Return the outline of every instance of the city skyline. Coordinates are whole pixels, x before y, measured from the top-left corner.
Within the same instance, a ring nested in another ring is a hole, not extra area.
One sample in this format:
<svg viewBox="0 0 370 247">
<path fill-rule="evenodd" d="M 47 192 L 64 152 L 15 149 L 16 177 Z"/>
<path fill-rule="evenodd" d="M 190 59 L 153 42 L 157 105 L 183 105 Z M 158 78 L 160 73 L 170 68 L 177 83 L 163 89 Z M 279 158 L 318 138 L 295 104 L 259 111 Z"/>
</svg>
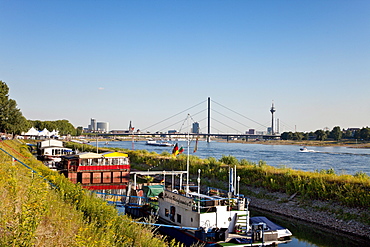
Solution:
<svg viewBox="0 0 370 247">
<path fill-rule="evenodd" d="M 0 1 L 3 17 L 0 27 L 2 35 L 0 50 L 0 79 L 9 85 L 9 97 L 15 99 L 24 116 L 32 120 L 50 120 L 67 119 L 75 126 L 86 126 L 91 116 L 110 123 L 110 129 L 124 129 L 131 120 L 136 128 L 142 130 L 210 98 L 216 102 L 246 117 L 229 116 L 244 125 L 236 126 L 230 118 L 222 118 L 223 108 L 213 103 L 212 133 L 228 133 L 250 129 L 265 130 L 265 126 L 271 126 L 271 115 L 269 111 L 273 102 L 276 109 L 274 116 L 279 120 L 280 132 L 289 131 L 307 132 L 339 126 L 343 129 L 369 127 L 370 105 L 368 94 L 370 87 L 370 51 L 368 47 L 370 40 L 370 1 L 270 1 L 162 1 L 56 2 L 15 0 L 11 1 Z M 204 129 L 207 103 L 201 105 L 179 115 L 177 119 L 148 130 L 179 129 L 189 112 Z"/>
</svg>

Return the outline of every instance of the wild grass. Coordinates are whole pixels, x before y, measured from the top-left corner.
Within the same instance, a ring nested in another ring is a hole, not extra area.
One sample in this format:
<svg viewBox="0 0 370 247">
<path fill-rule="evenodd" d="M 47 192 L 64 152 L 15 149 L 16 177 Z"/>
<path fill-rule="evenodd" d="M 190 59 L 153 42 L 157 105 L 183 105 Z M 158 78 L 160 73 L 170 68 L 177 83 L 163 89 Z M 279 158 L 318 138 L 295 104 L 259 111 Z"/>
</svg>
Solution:
<svg viewBox="0 0 370 247">
<path fill-rule="evenodd" d="M 190 158 L 190 174 L 197 174 L 198 169 L 201 169 L 202 177 L 206 177 L 210 180 L 228 181 L 228 175 L 229 167 L 236 167 L 238 175 L 241 177 L 240 184 L 257 187 L 262 187 L 270 191 L 277 191 L 292 194 L 296 193 L 303 198 L 310 199 L 316 199 L 325 201 L 329 200 L 337 202 L 346 206 L 367 208 L 370 207 L 370 177 L 366 174 L 360 171 L 354 175 L 342 174 L 339 175 L 332 169 L 310 172 L 298 170 L 294 170 L 283 166 L 279 167 L 273 167 L 268 165 L 262 160 L 257 163 L 252 162 L 243 159 L 239 161 L 234 156 L 224 156 L 218 160 L 212 157 L 204 160 L 192 155 Z M 139 164 L 147 169 L 158 165 L 158 169 L 185 170 L 187 157 L 183 154 L 176 156 L 166 153 L 158 154 L 144 150 L 136 150 L 114 149 L 123 151 L 129 154 L 130 159 L 133 164 Z"/>
<path fill-rule="evenodd" d="M 152 228 L 133 223 L 132 219 L 126 216 L 118 215 L 117 210 L 78 185 L 73 184 L 62 175 L 50 170 L 41 163 L 33 158 L 26 146 L 16 141 L 0 142 L 0 147 L 37 172 L 33 172 L 1 151 L 0 154 L 0 246 L 149 246 L 180 246 L 173 241 L 169 243 L 165 241 L 164 237 L 154 234 Z M 49 181 L 57 187 L 52 186 Z"/>
</svg>

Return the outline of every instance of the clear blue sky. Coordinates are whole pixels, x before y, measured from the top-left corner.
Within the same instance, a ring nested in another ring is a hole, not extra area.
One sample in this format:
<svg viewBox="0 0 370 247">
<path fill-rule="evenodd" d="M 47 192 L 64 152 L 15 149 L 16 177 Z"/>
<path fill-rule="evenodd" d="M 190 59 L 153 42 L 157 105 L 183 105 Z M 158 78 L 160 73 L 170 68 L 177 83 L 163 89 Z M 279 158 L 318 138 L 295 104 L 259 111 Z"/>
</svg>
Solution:
<svg viewBox="0 0 370 247">
<path fill-rule="evenodd" d="M 260 124 L 269 127 L 271 120 L 270 107 L 274 101 L 281 131 L 310 131 L 337 126 L 342 128 L 370 126 L 370 1 L 365 0 L 287 1 L 160 1 L 38 1 L 0 0 L 0 80 L 5 81 L 10 89 L 10 97 L 16 100 L 26 119 L 50 120 L 67 119 L 74 125 L 87 127 L 91 118 L 109 122 L 111 129 L 127 129 L 130 119 L 135 127 L 142 130 L 199 103 L 203 103 L 149 130 L 179 129 L 188 112 L 205 128 L 207 97 L 220 104 L 213 103 L 212 127 L 214 132 L 227 132 L 244 131 L 250 128 L 265 130 Z M 245 125 L 240 126 L 222 115 L 230 117 Z M 219 105 L 228 107 L 239 114 L 228 111 Z"/>
</svg>

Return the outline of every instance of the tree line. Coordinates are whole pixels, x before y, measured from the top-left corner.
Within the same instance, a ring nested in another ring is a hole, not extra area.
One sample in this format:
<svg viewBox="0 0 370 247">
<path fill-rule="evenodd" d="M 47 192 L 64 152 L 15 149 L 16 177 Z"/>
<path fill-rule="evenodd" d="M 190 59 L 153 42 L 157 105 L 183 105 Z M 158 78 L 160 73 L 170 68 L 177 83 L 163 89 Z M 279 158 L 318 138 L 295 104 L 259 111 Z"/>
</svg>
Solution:
<svg viewBox="0 0 370 247">
<path fill-rule="evenodd" d="M 27 132 L 32 127 L 33 127 L 40 131 L 46 128 L 49 131 L 58 130 L 60 135 L 68 135 L 77 136 L 82 134 L 82 127 L 75 128 L 68 120 L 45 121 L 37 120 L 28 120 L 24 117 L 15 100 L 9 98 L 9 88 L 6 83 L 0 80 L 0 132 L 16 135 L 22 134 L 22 132 Z M 331 138 L 335 140 L 348 139 L 360 139 L 368 141 L 370 140 L 370 128 L 366 127 L 356 130 L 342 130 L 338 125 L 331 130 L 317 130 L 314 132 L 285 132 L 281 134 L 281 140 L 310 140 L 314 139 L 322 141 Z"/>
<path fill-rule="evenodd" d="M 331 130 L 323 130 L 319 129 L 314 132 L 285 132 L 281 134 L 281 139 L 284 140 L 318 140 L 323 141 L 328 139 L 332 139 L 338 141 L 344 139 L 356 139 L 370 141 L 370 128 L 366 127 L 355 129 L 342 129 L 338 126 L 336 126 Z"/>
<path fill-rule="evenodd" d="M 82 127 L 75 128 L 68 120 L 45 121 L 35 120 L 28 120 L 24 117 L 15 100 L 9 98 L 9 88 L 6 83 L 0 80 L 0 132 L 8 134 L 17 135 L 23 134 L 21 132 L 26 132 L 32 127 L 40 131 L 46 128 L 46 129 L 50 131 L 54 130 L 58 130 L 60 135 L 80 135 L 82 132 Z"/>
</svg>

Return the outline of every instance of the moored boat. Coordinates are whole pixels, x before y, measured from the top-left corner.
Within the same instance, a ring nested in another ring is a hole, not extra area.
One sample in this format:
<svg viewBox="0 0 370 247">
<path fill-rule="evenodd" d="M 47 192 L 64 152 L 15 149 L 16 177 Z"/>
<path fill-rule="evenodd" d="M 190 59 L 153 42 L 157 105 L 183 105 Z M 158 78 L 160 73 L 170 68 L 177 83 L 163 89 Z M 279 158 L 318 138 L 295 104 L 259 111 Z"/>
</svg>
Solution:
<svg viewBox="0 0 370 247">
<path fill-rule="evenodd" d="M 129 182 L 130 166 L 129 158 L 127 154 L 118 152 L 92 153 L 86 152 L 68 156 L 64 156 L 62 160 L 62 167 L 60 171 L 62 173 L 74 183 L 81 183 L 83 187 L 92 190 L 107 190 L 126 189 Z"/>
<path fill-rule="evenodd" d="M 43 141 L 37 143 L 37 158 L 42 161 L 43 161 L 45 165 L 49 167 L 50 169 L 57 170 L 63 156 L 72 154 L 73 150 L 69 148 L 64 147 L 62 141 L 51 139 Z"/>
<path fill-rule="evenodd" d="M 161 142 L 154 140 L 149 140 L 145 143 L 148 145 L 156 146 L 169 147 L 174 146 L 174 144 L 164 141 L 159 141 Z"/>
<path fill-rule="evenodd" d="M 195 192 L 191 192 L 183 195 L 171 191 L 165 190 L 162 195 L 158 198 L 158 211 L 159 219 L 166 224 L 178 226 L 181 228 L 162 227 L 161 230 L 165 233 L 189 246 L 196 243 L 204 244 L 206 246 L 245 246 L 246 243 L 249 246 L 269 245 L 288 242 L 292 234 L 289 230 L 274 223 L 265 217 L 250 217 L 248 208 L 249 200 L 241 195 L 232 195 L 221 190 L 212 188 L 208 188 L 207 193 L 203 194 Z"/>
<path fill-rule="evenodd" d="M 205 193 L 190 191 L 186 193 L 182 190 L 171 190 L 165 189 L 163 185 L 157 185 L 155 194 L 150 188 L 143 194 L 143 190 L 140 189 L 132 194 L 133 196 L 116 199 L 119 203 L 115 203 L 120 212 L 124 212 L 136 218 L 140 218 L 151 215 L 156 215 L 158 219 L 157 223 L 139 222 L 145 224 L 152 224 L 159 227 L 160 232 L 173 238 L 187 246 L 198 245 L 208 247 L 214 247 L 229 246 L 233 247 L 250 246 L 276 246 L 277 244 L 289 242 L 292 234 L 288 229 L 278 225 L 267 218 L 262 216 L 250 217 L 250 213 L 248 207 L 250 200 L 242 195 L 237 195 L 220 189 L 208 187 Z M 162 187 L 162 192 L 157 191 Z M 158 195 L 155 200 L 153 195 Z M 150 202 L 156 201 L 155 205 Z"/>
</svg>

